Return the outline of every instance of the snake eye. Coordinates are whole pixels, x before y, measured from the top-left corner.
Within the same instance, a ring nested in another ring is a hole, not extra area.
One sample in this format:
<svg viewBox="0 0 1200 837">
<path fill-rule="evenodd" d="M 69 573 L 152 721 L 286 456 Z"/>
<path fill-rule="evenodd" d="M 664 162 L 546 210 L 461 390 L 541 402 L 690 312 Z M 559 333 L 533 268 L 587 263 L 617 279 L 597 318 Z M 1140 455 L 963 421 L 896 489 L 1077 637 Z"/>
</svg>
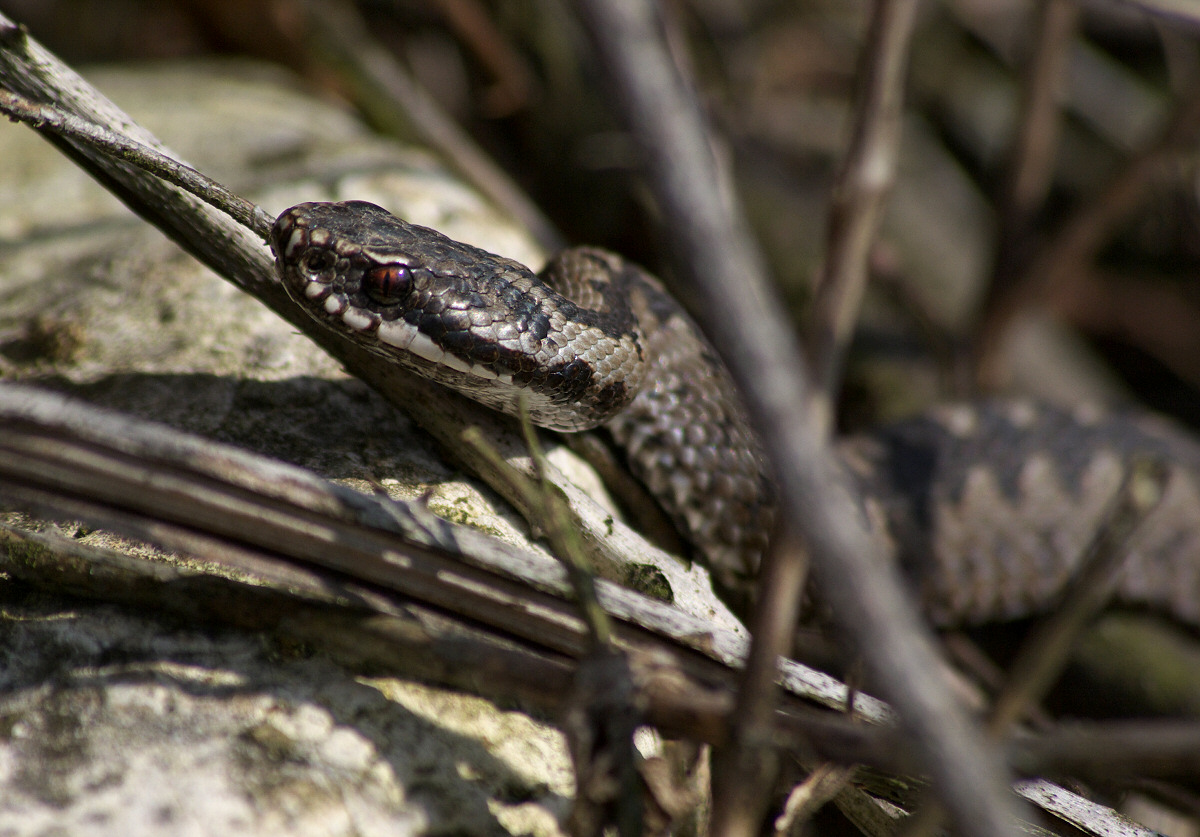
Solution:
<svg viewBox="0 0 1200 837">
<path fill-rule="evenodd" d="M 362 288 L 367 297 L 379 305 L 388 306 L 398 304 L 408 292 L 412 284 L 412 277 L 408 267 L 402 264 L 390 264 L 373 268 L 364 272 Z"/>
<path fill-rule="evenodd" d="M 301 258 L 300 266 L 303 271 L 309 274 L 321 274 L 331 269 L 335 266 L 337 259 L 333 253 L 327 250 L 314 250 L 304 254 Z"/>
</svg>

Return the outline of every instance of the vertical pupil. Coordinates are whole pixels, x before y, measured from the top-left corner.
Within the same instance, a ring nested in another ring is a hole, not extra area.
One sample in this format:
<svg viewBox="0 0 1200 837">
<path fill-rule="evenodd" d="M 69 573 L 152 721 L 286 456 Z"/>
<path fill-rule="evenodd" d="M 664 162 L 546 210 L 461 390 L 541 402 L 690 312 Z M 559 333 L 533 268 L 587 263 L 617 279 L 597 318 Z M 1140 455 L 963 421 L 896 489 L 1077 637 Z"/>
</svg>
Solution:
<svg viewBox="0 0 1200 837">
<path fill-rule="evenodd" d="M 399 302 L 411 285 L 411 277 L 406 265 L 386 265 L 373 268 L 366 272 L 364 276 L 364 288 L 368 297 L 379 304 L 393 304 Z"/>
</svg>

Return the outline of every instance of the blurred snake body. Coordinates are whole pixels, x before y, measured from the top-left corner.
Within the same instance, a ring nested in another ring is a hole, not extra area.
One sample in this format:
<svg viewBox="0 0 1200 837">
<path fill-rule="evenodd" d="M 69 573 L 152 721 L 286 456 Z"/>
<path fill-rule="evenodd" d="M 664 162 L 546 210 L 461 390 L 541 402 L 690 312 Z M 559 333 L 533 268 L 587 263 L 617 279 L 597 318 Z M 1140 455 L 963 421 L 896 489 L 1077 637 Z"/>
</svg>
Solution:
<svg viewBox="0 0 1200 837">
<path fill-rule="evenodd" d="M 690 319 L 653 277 L 609 252 L 585 247 L 562 251 L 538 275 L 517 263 L 401 220 L 372 203 L 303 203 L 280 214 L 270 235 L 279 273 L 289 294 L 309 315 L 381 357 L 511 415 L 524 397 L 534 422 L 549 429 L 580 431 L 603 425 L 623 449 L 631 472 L 648 488 L 728 591 L 745 590 L 766 548 L 774 517 L 774 489 L 730 375 Z M 1079 563 L 1081 551 L 1100 526 L 1133 457 L 1155 457 L 1173 467 L 1166 499 L 1138 530 L 1117 596 L 1200 623 L 1200 446 L 1172 427 L 1140 414 L 1060 410 L 1018 401 L 948 407 L 840 444 L 841 454 L 866 497 L 866 515 L 879 542 L 909 573 L 926 613 L 939 625 L 1025 616 L 1052 605 Z"/>
</svg>

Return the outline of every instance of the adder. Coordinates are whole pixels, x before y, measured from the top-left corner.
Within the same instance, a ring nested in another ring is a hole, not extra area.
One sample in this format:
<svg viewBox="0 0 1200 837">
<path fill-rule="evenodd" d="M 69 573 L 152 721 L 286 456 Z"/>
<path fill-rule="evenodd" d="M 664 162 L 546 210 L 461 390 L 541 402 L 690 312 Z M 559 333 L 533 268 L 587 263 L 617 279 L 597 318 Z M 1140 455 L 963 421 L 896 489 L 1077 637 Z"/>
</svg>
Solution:
<svg viewBox="0 0 1200 837">
<path fill-rule="evenodd" d="M 372 203 L 303 203 L 280 214 L 270 234 L 278 271 L 292 299 L 313 317 L 381 357 L 512 414 L 523 397 L 535 424 L 572 432 L 604 425 L 624 450 L 628 464 L 728 589 L 745 589 L 767 544 L 774 512 L 773 490 L 763 456 L 727 370 L 687 315 L 651 275 L 611 253 L 590 247 L 564 250 L 538 274 L 515 262 L 401 220 Z M 1138 528 L 1116 597 L 1156 608 L 1200 627 L 1200 443 L 1147 413 L 1057 408 L 1016 401 L 950 406 L 840 443 L 840 453 L 862 489 L 874 534 L 909 574 L 928 618 L 940 625 L 1017 618 L 1050 607 L 1072 576 L 1084 546 L 1100 525 L 1134 457 L 1151 457 L 1171 467 L 1165 499 Z"/>
</svg>

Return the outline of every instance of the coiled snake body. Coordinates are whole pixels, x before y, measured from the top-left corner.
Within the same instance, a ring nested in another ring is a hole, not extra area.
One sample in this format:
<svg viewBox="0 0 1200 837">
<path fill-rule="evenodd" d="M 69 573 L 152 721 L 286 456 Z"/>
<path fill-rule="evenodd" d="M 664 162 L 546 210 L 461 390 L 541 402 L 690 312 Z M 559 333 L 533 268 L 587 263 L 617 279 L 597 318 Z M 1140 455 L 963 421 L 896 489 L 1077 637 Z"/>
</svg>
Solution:
<svg viewBox="0 0 1200 837">
<path fill-rule="evenodd" d="M 279 215 L 271 235 L 278 269 L 289 294 L 311 316 L 381 356 L 497 409 L 515 414 L 523 392 L 535 424 L 570 432 L 605 425 L 626 454 L 632 472 L 643 482 L 728 588 L 740 589 L 755 572 L 773 523 L 773 490 L 759 448 L 726 370 L 685 313 L 650 275 L 612 254 L 591 248 L 566 249 L 536 275 L 520 264 L 398 219 L 377 205 L 356 201 L 300 204 Z M 1084 544 L 1099 525 L 1133 455 L 1151 455 L 1173 465 L 1166 499 L 1140 529 L 1118 595 L 1165 609 L 1200 626 L 1200 446 L 1176 430 L 1143 417 L 1084 411 L 1069 412 L 1019 403 L 950 407 L 842 444 L 841 452 L 867 498 L 867 515 L 879 540 L 907 569 L 930 616 L 939 624 L 1021 616 L 1049 606 L 1070 578 Z"/>
</svg>

